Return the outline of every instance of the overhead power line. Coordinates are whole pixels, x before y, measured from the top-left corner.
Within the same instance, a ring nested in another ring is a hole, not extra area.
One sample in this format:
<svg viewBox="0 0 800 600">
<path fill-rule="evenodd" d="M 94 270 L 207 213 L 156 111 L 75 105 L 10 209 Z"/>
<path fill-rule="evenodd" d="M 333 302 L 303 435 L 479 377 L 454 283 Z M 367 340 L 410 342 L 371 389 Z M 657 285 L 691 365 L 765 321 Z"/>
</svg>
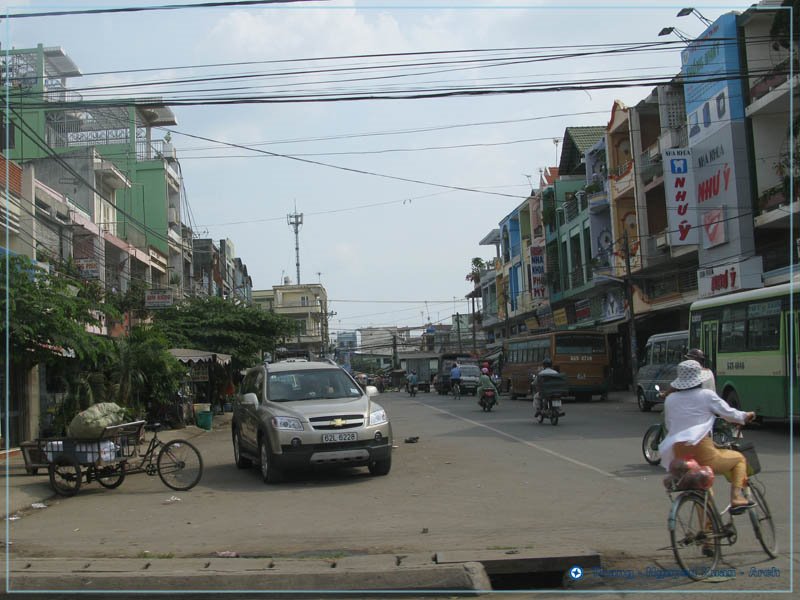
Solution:
<svg viewBox="0 0 800 600">
<path fill-rule="evenodd" d="M 0 19 L 5 18 L 13 19 L 82 15 L 118 13 L 148 12 L 153 11 L 227 7 L 298 3 L 303 2 L 326 2 L 330 0 L 229 0 L 225 1 L 208 2 L 185 4 L 172 4 L 156 6 L 89 9 L 65 11 L 51 11 L 31 13 L 17 13 L 6 15 L 0 15 Z"/>
</svg>

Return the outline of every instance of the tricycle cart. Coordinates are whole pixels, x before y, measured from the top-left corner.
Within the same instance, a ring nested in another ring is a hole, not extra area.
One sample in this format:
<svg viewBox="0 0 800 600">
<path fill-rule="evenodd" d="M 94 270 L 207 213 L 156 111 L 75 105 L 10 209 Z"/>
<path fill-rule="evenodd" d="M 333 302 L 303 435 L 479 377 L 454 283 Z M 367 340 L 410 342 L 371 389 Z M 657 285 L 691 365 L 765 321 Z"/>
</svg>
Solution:
<svg viewBox="0 0 800 600">
<path fill-rule="evenodd" d="M 156 436 L 161 423 L 147 425 L 144 420 L 106 427 L 97 439 L 45 438 L 23 443 L 23 447 L 27 473 L 36 474 L 38 468 L 47 467 L 52 489 L 61 496 L 73 496 L 80 490 L 81 484 L 96 481 L 104 487 L 111 489 L 118 487 L 128 474 L 145 473 L 151 476 L 158 475 L 164 484 L 172 489 L 183 491 L 193 488 L 201 479 L 203 472 L 202 456 L 195 446 L 182 438 L 163 442 Z M 153 431 L 145 452 L 140 453 L 139 448 L 144 439 L 143 431 Z"/>
<path fill-rule="evenodd" d="M 39 467 L 47 466 L 51 486 L 56 493 L 63 496 L 73 496 L 80 490 L 81 484 L 96 481 L 104 487 L 111 489 L 118 487 L 124 481 L 126 473 L 126 462 L 136 454 L 138 446 L 143 437 L 144 420 L 106 427 L 98 438 L 90 439 L 60 438 L 43 438 L 27 443 L 23 448 L 27 471 L 34 474 Z"/>
</svg>

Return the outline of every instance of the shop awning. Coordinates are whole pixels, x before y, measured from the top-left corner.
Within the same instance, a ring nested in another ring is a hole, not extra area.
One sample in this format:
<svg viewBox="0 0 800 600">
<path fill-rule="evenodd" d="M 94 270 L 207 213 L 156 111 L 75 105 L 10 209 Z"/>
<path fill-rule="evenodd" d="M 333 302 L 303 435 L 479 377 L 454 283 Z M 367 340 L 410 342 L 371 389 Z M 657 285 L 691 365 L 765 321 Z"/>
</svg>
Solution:
<svg viewBox="0 0 800 600">
<path fill-rule="evenodd" d="M 217 363 L 222 366 L 230 364 L 231 360 L 231 356 L 226 354 L 216 353 L 199 350 L 176 348 L 174 349 L 169 349 L 170 354 L 183 363 L 188 365 Z"/>
</svg>

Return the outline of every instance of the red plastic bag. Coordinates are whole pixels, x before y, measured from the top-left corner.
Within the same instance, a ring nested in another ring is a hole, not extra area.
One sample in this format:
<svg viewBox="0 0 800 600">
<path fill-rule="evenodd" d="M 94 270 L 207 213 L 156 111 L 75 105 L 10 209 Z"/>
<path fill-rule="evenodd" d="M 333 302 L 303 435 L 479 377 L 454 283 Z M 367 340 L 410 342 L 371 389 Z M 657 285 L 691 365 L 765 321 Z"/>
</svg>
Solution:
<svg viewBox="0 0 800 600">
<path fill-rule="evenodd" d="M 676 458 L 670 463 L 669 472 L 676 477 L 681 478 L 689 472 L 698 470 L 700 466 L 694 458 Z"/>
</svg>

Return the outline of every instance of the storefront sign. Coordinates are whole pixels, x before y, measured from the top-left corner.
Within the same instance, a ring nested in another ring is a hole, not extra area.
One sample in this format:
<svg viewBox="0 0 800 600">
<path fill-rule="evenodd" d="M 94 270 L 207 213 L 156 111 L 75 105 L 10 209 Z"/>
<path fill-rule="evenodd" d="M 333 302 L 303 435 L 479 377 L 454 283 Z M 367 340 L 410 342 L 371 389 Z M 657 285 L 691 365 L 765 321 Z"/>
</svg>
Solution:
<svg viewBox="0 0 800 600">
<path fill-rule="evenodd" d="M 74 261 L 76 266 L 80 272 L 81 279 L 100 279 L 100 266 L 96 258 L 75 258 Z"/>
<path fill-rule="evenodd" d="M 753 289 L 763 287 L 762 277 L 763 269 L 762 259 L 759 255 L 742 261 L 733 262 L 718 266 L 703 268 L 698 271 L 698 297 L 703 298 L 712 297 L 746 289 Z"/>
<path fill-rule="evenodd" d="M 158 308 L 165 308 L 173 305 L 173 293 L 171 289 L 150 289 L 145 294 L 145 307 L 149 309 Z"/>
<path fill-rule="evenodd" d="M 540 246 L 531 246 L 530 251 L 531 256 L 530 258 L 531 282 L 530 286 L 531 298 L 535 300 L 546 300 L 548 296 L 545 272 L 545 263 L 544 248 Z"/>
<path fill-rule="evenodd" d="M 578 321 L 586 320 L 591 318 L 591 304 L 588 299 L 584 299 L 575 302 L 575 320 Z"/>
<path fill-rule="evenodd" d="M 191 367 L 190 377 L 192 381 L 199 382 L 205 382 L 209 381 L 208 364 L 200 363 L 201 364 L 196 364 Z"/>
<path fill-rule="evenodd" d="M 668 149 L 663 152 L 664 176 L 664 186 L 667 198 L 667 210 L 670 245 L 674 246 L 694 244 L 698 244 L 697 223 L 697 200 L 695 191 L 691 150 L 687 148 Z"/>
<path fill-rule="evenodd" d="M 568 323 L 567 314 L 565 309 L 561 308 L 556 310 L 552 312 L 554 324 L 557 326 L 566 326 Z"/>
</svg>

